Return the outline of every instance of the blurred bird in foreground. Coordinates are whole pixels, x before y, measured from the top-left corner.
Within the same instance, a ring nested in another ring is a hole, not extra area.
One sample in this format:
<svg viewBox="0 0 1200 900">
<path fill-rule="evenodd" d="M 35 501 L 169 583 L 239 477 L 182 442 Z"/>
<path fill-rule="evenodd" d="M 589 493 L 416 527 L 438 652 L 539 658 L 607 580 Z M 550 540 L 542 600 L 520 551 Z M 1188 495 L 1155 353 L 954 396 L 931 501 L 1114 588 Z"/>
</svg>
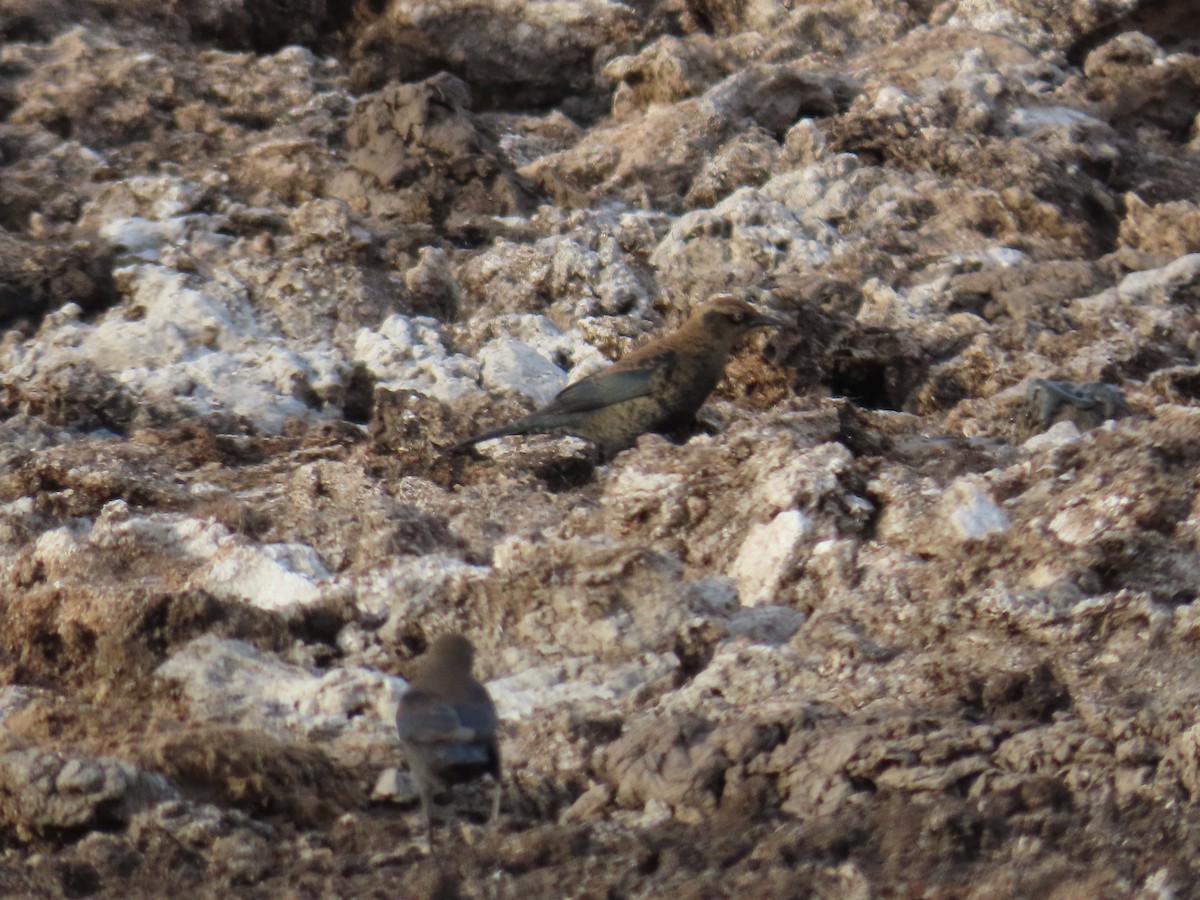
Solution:
<svg viewBox="0 0 1200 900">
<path fill-rule="evenodd" d="M 606 459 L 627 448 L 646 432 L 668 432 L 693 424 L 695 414 L 720 380 L 731 352 L 744 334 L 756 328 L 780 326 L 782 322 L 762 314 L 749 304 L 728 295 L 718 295 L 698 307 L 677 330 L 639 348 L 604 369 L 567 386 L 549 405 L 515 422 L 484 431 L 449 449 L 455 451 L 489 439 L 510 435 L 537 434 L 573 435 L 591 441 Z"/>
<path fill-rule="evenodd" d="M 490 774 L 495 781 L 490 820 L 493 824 L 498 817 L 501 788 L 501 765 L 496 732 L 498 721 L 494 705 L 486 689 L 472 674 L 474 646 L 462 635 L 450 634 L 437 638 L 426 655 L 421 669 L 401 699 L 397 715 L 397 728 L 420 799 L 426 832 L 432 841 L 432 799 L 447 787 L 472 781 Z"/>
</svg>

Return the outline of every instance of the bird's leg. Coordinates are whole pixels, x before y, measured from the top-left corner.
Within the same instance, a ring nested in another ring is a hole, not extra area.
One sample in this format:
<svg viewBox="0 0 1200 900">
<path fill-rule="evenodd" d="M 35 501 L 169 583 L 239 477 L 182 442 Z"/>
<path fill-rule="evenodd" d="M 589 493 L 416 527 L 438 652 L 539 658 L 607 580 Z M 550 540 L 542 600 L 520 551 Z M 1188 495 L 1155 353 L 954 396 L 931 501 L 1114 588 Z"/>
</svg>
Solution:
<svg viewBox="0 0 1200 900">
<path fill-rule="evenodd" d="M 428 849 L 432 852 L 434 848 L 433 833 L 433 827 L 430 792 L 429 787 L 422 778 L 417 778 L 416 783 L 421 806 L 422 818 Z"/>
<path fill-rule="evenodd" d="M 494 828 L 498 821 L 502 788 L 502 782 L 498 775 L 495 779 L 489 822 L 489 827 Z"/>
</svg>

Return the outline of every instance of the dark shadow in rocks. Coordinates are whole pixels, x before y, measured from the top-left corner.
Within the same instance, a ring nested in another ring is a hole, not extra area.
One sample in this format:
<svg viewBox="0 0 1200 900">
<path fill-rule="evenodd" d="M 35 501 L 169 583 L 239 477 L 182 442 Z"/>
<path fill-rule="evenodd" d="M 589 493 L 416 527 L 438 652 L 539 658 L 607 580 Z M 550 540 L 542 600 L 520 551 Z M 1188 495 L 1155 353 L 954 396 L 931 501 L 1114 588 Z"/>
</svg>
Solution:
<svg viewBox="0 0 1200 900">
<path fill-rule="evenodd" d="M 19 237 L 0 231 L 0 329 L 26 319 L 36 326 L 44 316 L 70 302 L 78 304 L 85 314 L 93 314 L 115 305 L 120 297 L 112 275 L 113 252 L 101 243 L 84 241 L 45 241 Z"/>
<path fill-rule="evenodd" d="M 910 336 L 890 329 L 867 328 L 845 341 L 830 361 L 829 383 L 833 392 L 869 409 L 902 410 L 906 408 L 910 397 L 925 378 L 929 364 L 927 357 Z"/>
<path fill-rule="evenodd" d="M 270 54 L 292 44 L 314 44 L 326 30 L 337 25 L 339 18 L 335 13 L 351 8 L 353 4 L 326 0 L 235 0 L 235 2 L 178 4 L 175 8 L 187 27 L 192 40 L 201 43 L 210 43 L 219 49 L 235 52 L 248 50 L 260 54 Z"/>
<path fill-rule="evenodd" d="M 565 493 L 584 486 L 592 480 L 596 465 L 594 461 L 581 455 L 573 455 L 568 457 L 553 459 L 537 465 L 533 470 L 534 474 L 543 481 L 550 493 Z"/>
<path fill-rule="evenodd" d="M 1067 48 L 1067 60 L 1073 66 L 1080 66 L 1092 51 L 1112 39 L 1127 32 L 1139 32 L 1150 37 L 1165 50 L 1172 53 L 1200 54 L 1200 33 L 1194 25 L 1200 20 L 1200 0 L 1152 0 L 1139 4 L 1131 11 L 1085 33 Z"/>
<path fill-rule="evenodd" d="M 37 379 L 7 384 L 2 408 L 42 419 L 52 425 L 71 428 L 88 433 L 105 429 L 121 436 L 127 432 L 138 410 L 136 402 L 116 379 L 84 360 L 39 373 Z"/>
<path fill-rule="evenodd" d="M 342 414 L 347 421 L 359 424 L 367 424 L 371 421 L 374 404 L 375 378 L 365 365 L 357 363 L 343 381 Z"/>
<path fill-rule="evenodd" d="M 998 671 L 968 678 L 961 699 L 974 714 L 991 721 L 1014 720 L 1018 721 L 1049 722 L 1055 713 L 1071 708 L 1071 698 L 1068 689 L 1058 678 L 1049 664 L 1044 662 L 1029 671 Z"/>
<path fill-rule="evenodd" d="M 366 798 L 353 776 L 330 760 L 320 749 L 275 738 L 263 732 L 220 725 L 191 727 L 154 738 L 139 753 L 138 764 L 162 773 L 194 799 L 242 809 L 257 815 L 276 817 L 303 826 L 327 823 L 342 811 L 363 806 Z"/>
</svg>

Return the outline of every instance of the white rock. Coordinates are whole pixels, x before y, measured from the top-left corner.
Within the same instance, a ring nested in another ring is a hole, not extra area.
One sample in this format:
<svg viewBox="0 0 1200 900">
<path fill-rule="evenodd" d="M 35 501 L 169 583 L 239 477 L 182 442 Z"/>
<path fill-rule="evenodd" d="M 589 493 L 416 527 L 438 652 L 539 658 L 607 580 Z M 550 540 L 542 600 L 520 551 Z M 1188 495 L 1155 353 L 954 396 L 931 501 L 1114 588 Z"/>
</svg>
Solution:
<svg viewBox="0 0 1200 900">
<path fill-rule="evenodd" d="M 1029 263 L 1029 256 L 1020 250 L 1007 247 L 988 247 L 984 248 L 946 254 L 941 262 L 944 267 L 960 272 L 975 271 L 994 268 L 1015 268 Z M 948 281 L 940 285 L 940 290 L 947 300 L 953 300 Z M 906 295 L 911 299 L 918 295 L 924 285 L 915 285 Z"/>
<path fill-rule="evenodd" d="M 1170 868 L 1163 866 L 1147 877 L 1141 888 L 1136 895 L 1141 900 L 1176 900 L 1180 896 L 1174 882 Z"/>
<path fill-rule="evenodd" d="M 1056 423 L 1044 432 L 1033 435 L 1024 442 L 1022 446 L 1027 452 L 1034 453 L 1047 451 L 1078 442 L 1082 435 L 1075 423 L 1068 421 L 1061 421 Z"/>
<path fill-rule="evenodd" d="M 487 577 L 490 567 L 471 565 L 454 556 L 432 553 L 423 556 L 395 559 L 349 578 L 362 619 L 379 623 L 394 613 L 406 619 L 420 615 L 431 607 L 443 606 L 450 595 L 460 590 L 465 583 Z M 334 584 L 343 584 L 339 578 Z"/>
<path fill-rule="evenodd" d="M 222 414 L 236 416 L 264 433 L 277 433 L 289 418 L 317 419 L 323 416 L 293 397 L 293 376 L 302 375 L 315 387 L 337 384 L 342 357 L 325 343 L 300 352 L 286 348 L 283 337 L 264 331 L 240 287 L 214 281 L 204 282 L 164 266 L 145 264 L 123 268 L 119 273 L 140 316 L 130 320 L 124 307 L 107 311 L 94 324 L 62 314 L 16 354 L 6 378 L 33 381 L 41 372 L 85 362 L 112 376 L 134 396 L 146 402 L 192 415 Z"/>
<path fill-rule="evenodd" d="M 346 668 L 338 667 L 327 671 L 314 682 L 307 684 L 295 684 L 291 693 L 295 710 L 301 716 L 314 721 L 324 721 L 331 718 L 338 721 L 352 719 L 362 710 L 373 710 L 381 721 L 389 725 L 394 724 L 401 696 L 407 689 L 407 684 L 401 679 L 361 667 Z"/>
<path fill-rule="evenodd" d="M 828 143 L 825 133 L 812 118 L 802 118 L 788 130 L 784 140 L 784 146 L 789 154 L 798 164 L 807 165 L 818 161 L 826 152 Z"/>
<path fill-rule="evenodd" d="M 1125 276 L 1116 288 L 1119 297 L 1126 302 L 1162 302 L 1173 299 L 1174 295 L 1182 288 L 1200 282 L 1200 253 L 1183 255 L 1162 268 L 1133 272 Z"/>
<path fill-rule="evenodd" d="M 1087 546 L 1092 544 L 1116 526 L 1118 522 L 1125 518 L 1129 510 L 1136 503 L 1135 498 L 1110 494 L 1082 504 L 1070 506 L 1059 511 L 1051 520 L 1048 528 L 1063 542 L 1073 546 Z"/>
<path fill-rule="evenodd" d="M 278 433 L 289 418 L 312 420 L 322 415 L 292 396 L 292 375 L 307 377 L 310 371 L 309 364 L 319 353 L 294 354 L 265 342 L 257 351 L 240 351 L 233 354 L 221 352 L 206 353 L 189 362 L 176 366 L 127 372 L 120 377 L 121 382 L 138 386 L 145 395 L 174 400 L 199 414 L 222 413 L 233 415 L 264 433 Z M 329 383 L 331 372 L 324 379 L 306 378 L 315 389 L 322 381 Z"/>
<path fill-rule="evenodd" d="M 109 244 L 143 260 L 157 261 L 165 247 L 176 246 L 181 242 L 186 232 L 186 222 L 181 217 L 164 221 L 156 221 L 138 216 L 112 218 L 102 226 L 99 233 Z"/>
<path fill-rule="evenodd" d="M 101 233 L 109 223 L 130 217 L 140 217 L 153 221 L 164 221 L 183 216 L 196 210 L 204 199 L 206 190 L 201 183 L 185 180 L 170 174 L 136 176 L 106 183 L 84 208 L 83 221 Z"/>
<path fill-rule="evenodd" d="M 383 800 L 400 804 L 415 802 L 419 796 L 411 776 L 408 772 L 404 772 L 394 767 L 388 767 L 381 772 L 371 793 L 372 800 L 379 801 Z"/>
<path fill-rule="evenodd" d="M 178 683 L 194 717 L 212 722 L 234 722 L 246 728 L 260 728 L 277 733 L 296 732 L 312 737 L 331 737 L 350 730 L 368 731 L 387 743 L 394 739 L 395 713 L 407 685 L 403 679 L 364 667 L 336 668 L 321 672 L 286 663 L 244 642 L 205 635 L 186 644 L 157 669 L 157 677 Z"/>
<path fill-rule="evenodd" d="M 671 676 L 678 668 L 679 662 L 673 653 L 661 654 L 646 654 L 627 663 L 613 666 L 601 665 L 589 658 L 581 657 L 530 668 L 517 674 L 488 682 L 487 687 L 501 718 L 508 721 L 518 721 L 535 713 L 565 705 L 577 709 L 590 701 L 611 709 L 620 700 L 647 685 Z"/>
<path fill-rule="evenodd" d="M 662 827 L 673 819 L 673 813 L 671 807 L 662 799 L 655 797 L 647 801 L 641 814 L 637 821 L 639 829 L 654 829 Z"/>
<path fill-rule="evenodd" d="M 785 207 L 797 210 L 805 225 L 804 234 L 831 248 L 838 246 L 840 241 L 829 221 L 844 218 L 852 212 L 852 207 L 866 199 L 862 192 L 865 188 L 851 183 L 855 176 L 864 171 L 862 162 L 854 155 L 844 153 L 825 157 L 814 164 L 773 177 L 762 186 L 761 191 L 766 198 L 783 203 Z M 800 206 L 792 206 L 797 203 L 805 204 Z"/>
<path fill-rule="evenodd" d="M 243 330 L 253 322 L 253 315 L 243 299 L 228 289 L 213 284 L 197 290 L 187 275 L 159 265 L 139 265 L 123 272 L 133 287 L 133 300 L 145 312 L 140 324 L 148 336 L 165 327 L 177 328 L 185 337 L 188 346 L 183 355 L 193 352 L 197 344 L 214 349 L 234 350 L 243 348 L 250 336 Z M 122 347 L 126 354 L 133 352 L 148 360 L 154 352 L 140 345 Z M 138 326 L 140 322 L 127 322 L 109 319 L 105 324 L 119 331 Z M 98 329 L 96 341 L 104 334 L 104 329 Z"/>
<path fill-rule="evenodd" d="M 481 367 L 483 384 L 492 391 L 510 391 L 529 397 L 539 406 L 549 403 L 566 384 L 566 373 L 532 347 L 520 341 L 507 338 L 499 338 L 485 344 L 477 355 Z"/>
<path fill-rule="evenodd" d="M 394 390 L 414 390 L 448 403 L 479 390 L 480 364 L 466 355 L 449 353 L 444 346 L 437 321 L 431 318 L 394 315 L 387 318 L 378 329 L 360 329 L 355 340 L 353 361 L 364 365 L 375 377 L 379 386 Z"/>
<path fill-rule="evenodd" d="M 323 597 L 322 586 L 331 576 L 312 547 L 300 544 L 279 544 L 251 545 L 226 542 L 206 567 L 192 577 L 191 583 L 225 599 L 243 601 L 264 609 L 283 610 L 312 603 Z"/>
<path fill-rule="evenodd" d="M 86 551 L 86 531 L 89 526 L 83 525 L 83 534 L 81 535 L 79 526 L 66 525 L 47 531 L 40 535 L 35 543 L 34 559 L 42 563 L 48 573 L 53 577 L 54 573 L 61 571 L 68 572 L 76 565 L 82 553 Z"/>
<path fill-rule="evenodd" d="M 559 366 L 565 364 L 570 366 L 569 372 L 562 384 L 572 382 L 610 364 L 610 360 L 584 339 L 578 327 L 563 333 L 546 316 L 520 313 L 498 315 L 485 323 L 485 334 L 506 337 L 525 344 L 545 359 Z"/>
<path fill-rule="evenodd" d="M 189 561 L 205 561 L 215 556 L 224 542 L 234 540 L 229 529 L 215 521 L 171 513 L 155 513 L 148 515 L 129 515 L 129 507 L 122 501 L 112 501 L 103 507 L 100 515 L 88 535 L 88 541 L 93 547 L 110 550 L 134 547 L 184 558 Z"/>
<path fill-rule="evenodd" d="M 907 302 L 907 297 L 892 287 L 875 278 L 870 278 L 862 286 L 863 302 L 856 317 L 859 323 L 864 326 L 888 327 L 912 322 L 912 311 Z"/>
<path fill-rule="evenodd" d="M 0 688 L 0 726 L 2 728 L 5 718 L 25 707 L 32 699 L 28 688 L 16 685 L 5 685 Z"/>
<path fill-rule="evenodd" d="M 1018 135 L 1029 137 L 1036 137 L 1055 134 L 1070 138 L 1077 136 L 1085 136 L 1092 137 L 1112 134 L 1112 128 L 1102 121 L 1079 110 L 1059 105 L 1040 107 L 1019 107 L 1009 114 L 1008 125 L 1012 132 Z"/>
<path fill-rule="evenodd" d="M 636 276 L 630 258 L 610 232 L 618 224 L 614 216 L 601 214 L 597 230 L 581 229 L 575 236 L 553 235 L 542 239 L 531 245 L 520 245 L 499 241 L 472 264 L 472 268 L 510 298 L 510 302 L 532 303 L 539 294 L 548 293 L 576 319 L 591 316 L 619 315 L 647 308 L 650 299 L 646 290 Z"/>
<path fill-rule="evenodd" d="M 996 3 L 992 0 L 962 0 L 954 6 L 954 13 L 945 20 L 945 26 L 971 29 L 982 32 L 999 34 L 1020 39 L 1032 44 L 1046 33 L 1045 27 L 1031 19 Z"/>
<path fill-rule="evenodd" d="M 960 540 L 979 540 L 993 534 L 1003 534 L 1010 525 L 1010 518 L 995 501 L 987 490 L 972 480 L 960 478 L 951 485 L 943 501 L 943 508 L 948 507 L 948 520 Z"/>
<path fill-rule="evenodd" d="M 815 505 L 822 497 L 845 495 L 838 476 L 850 470 L 854 462 L 852 453 L 841 443 L 826 443 L 798 453 L 795 447 L 790 444 L 769 447 L 756 461 L 765 471 L 754 486 L 755 498 L 767 509 L 773 511 L 786 509 L 798 504 L 807 507 Z"/>
<path fill-rule="evenodd" d="M 220 523 L 175 513 L 132 515 L 123 500 L 107 503 L 94 525 L 84 520 L 46 532 L 38 537 L 33 553 L 51 578 L 69 580 L 80 577 L 89 555 L 98 552 L 120 555 L 160 554 L 174 559 L 184 573 L 191 569 L 187 582 L 190 586 L 202 588 L 221 598 L 250 603 L 261 608 L 284 611 L 320 600 L 343 588 L 328 572 L 315 550 L 304 544 L 254 544 L 232 533 Z"/>
<path fill-rule="evenodd" d="M 872 106 L 875 111 L 888 115 L 901 116 L 907 108 L 916 105 L 916 101 L 910 96 L 899 88 L 889 85 L 881 88 L 875 95 L 872 102 Z"/>
<path fill-rule="evenodd" d="M 767 604 L 773 600 L 782 581 L 793 572 L 807 554 L 809 539 L 813 531 L 813 522 L 801 510 L 791 509 L 778 514 L 768 523 L 755 525 L 750 529 L 728 573 L 737 584 L 742 605 L 752 607 Z"/>
<path fill-rule="evenodd" d="M 680 217 L 654 251 L 651 260 L 665 282 L 686 287 L 697 277 L 718 268 L 743 274 L 748 279 L 762 271 L 804 271 L 819 267 L 834 257 L 831 248 L 840 242 L 836 230 L 801 203 L 797 205 L 788 195 L 795 180 L 786 175 L 771 179 L 760 189 L 746 187 L 739 189 L 711 209 L 696 210 Z"/>
</svg>

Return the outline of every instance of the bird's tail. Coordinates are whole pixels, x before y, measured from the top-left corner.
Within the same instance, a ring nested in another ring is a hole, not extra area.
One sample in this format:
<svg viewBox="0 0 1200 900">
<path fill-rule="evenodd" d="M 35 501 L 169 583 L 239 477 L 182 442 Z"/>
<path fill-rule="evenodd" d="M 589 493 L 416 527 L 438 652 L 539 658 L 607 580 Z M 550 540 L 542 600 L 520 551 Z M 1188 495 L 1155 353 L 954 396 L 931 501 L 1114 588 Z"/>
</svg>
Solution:
<svg viewBox="0 0 1200 900">
<path fill-rule="evenodd" d="M 478 443 L 500 437 L 524 433 L 526 429 L 523 421 L 513 423 L 488 429 L 454 445 L 444 448 L 442 452 L 449 454 L 460 452 Z"/>
</svg>

